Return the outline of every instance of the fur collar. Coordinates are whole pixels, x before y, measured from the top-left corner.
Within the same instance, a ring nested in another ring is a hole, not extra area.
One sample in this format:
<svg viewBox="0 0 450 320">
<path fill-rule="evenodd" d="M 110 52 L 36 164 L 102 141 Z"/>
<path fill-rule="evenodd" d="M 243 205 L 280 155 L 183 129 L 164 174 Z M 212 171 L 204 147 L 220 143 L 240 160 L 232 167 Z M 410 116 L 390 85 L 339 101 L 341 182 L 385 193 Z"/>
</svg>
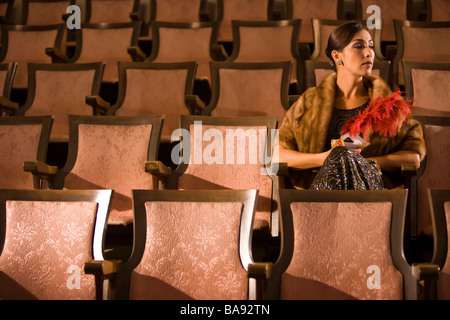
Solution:
<svg viewBox="0 0 450 320">
<path fill-rule="evenodd" d="M 318 87 L 310 88 L 306 90 L 296 107 L 302 109 L 295 112 L 297 116 L 296 118 L 299 132 L 300 142 L 298 146 L 300 152 L 317 153 L 323 151 L 325 144 L 326 135 L 333 111 L 335 97 L 337 74 L 333 73 L 326 77 Z M 363 80 L 367 88 L 370 99 L 379 95 L 386 96 L 393 93 L 388 84 L 381 78 L 374 76 L 368 76 Z"/>
</svg>

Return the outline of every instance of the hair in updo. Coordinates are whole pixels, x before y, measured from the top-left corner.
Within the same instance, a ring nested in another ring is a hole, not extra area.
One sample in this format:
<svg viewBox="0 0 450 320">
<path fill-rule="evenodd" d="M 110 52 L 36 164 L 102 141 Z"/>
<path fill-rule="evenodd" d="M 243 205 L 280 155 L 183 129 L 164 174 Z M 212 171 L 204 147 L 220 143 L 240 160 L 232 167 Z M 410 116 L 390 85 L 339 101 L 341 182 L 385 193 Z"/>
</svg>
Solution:
<svg viewBox="0 0 450 320">
<path fill-rule="evenodd" d="M 335 29 L 335 31 L 329 36 L 328 41 L 327 47 L 325 53 L 331 61 L 330 63 L 333 67 L 336 72 L 336 67 L 331 53 L 335 50 L 341 52 L 352 40 L 356 34 L 363 30 L 369 31 L 366 25 L 356 22 L 350 22 L 342 25 Z"/>
</svg>

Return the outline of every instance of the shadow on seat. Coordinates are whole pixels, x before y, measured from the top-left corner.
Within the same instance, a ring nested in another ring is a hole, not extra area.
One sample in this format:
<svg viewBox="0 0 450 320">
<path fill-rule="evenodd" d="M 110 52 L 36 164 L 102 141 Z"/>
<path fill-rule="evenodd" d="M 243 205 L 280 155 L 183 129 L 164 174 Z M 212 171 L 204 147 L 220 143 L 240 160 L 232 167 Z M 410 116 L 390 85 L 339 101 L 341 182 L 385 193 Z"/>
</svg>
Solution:
<svg viewBox="0 0 450 320">
<path fill-rule="evenodd" d="M 208 190 L 200 191 L 160 190 L 133 190 L 133 199 L 135 214 L 135 242 L 133 254 L 128 262 L 124 264 L 122 271 L 118 276 L 117 291 L 119 299 L 148 300 L 184 300 L 188 299 L 209 300 L 244 300 L 251 296 L 252 289 L 247 278 L 248 265 L 253 263 L 251 251 L 251 241 L 252 225 L 257 194 L 257 190 Z"/>
<path fill-rule="evenodd" d="M 431 211 L 434 240 L 434 251 L 431 263 L 436 264 L 439 269 L 439 277 L 437 281 L 436 287 L 430 287 L 429 289 L 431 294 L 434 294 L 436 299 L 441 300 L 450 300 L 450 294 L 449 286 L 450 280 L 450 272 L 448 255 L 449 255 L 448 249 L 449 229 L 448 221 L 450 221 L 450 189 L 433 189 L 427 189 L 427 194 Z"/>
<path fill-rule="evenodd" d="M 52 189 L 114 189 L 115 193 L 112 202 L 111 212 L 108 223 L 114 225 L 126 225 L 133 222 L 131 190 L 135 188 L 154 189 L 157 181 L 144 171 L 146 161 L 155 161 L 163 119 L 161 115 L 134 117 L 98 116 L 78 116 L 70 115 L 69 120 L 69 152 L 66 164 L 61 170 L 35 161 L 30 161 L 24 164 L 25 170 L 31 172 L 41 179 L 46 180 Z"/>
<path fill-rule="evenodd" d="M 47 151 L 53 120 L 52 116 L 32 117 L 0 117 L 0 153 L 2 156 L 0 159 L 0 189 L 31 189 L 40 187 L 38 179 L 23 171 L 23 165 L 24 161 L 35 159 L 44 162 L 46 161 Z"/>
<path fill-rule="evenodd" d="M 28 66 L 28 90 L 27 99 L 24 104 L 18 108 L 15 114 L 21 116 L 34 116 L 53 115 L 54 121 L 50 141 L 68 143 L 69 135 L 68 115 L 92 115 L 101 114 L 101 110 L 94 109 L 85 103 L 85 96 L 99 94 L 104 67 L 104 63 L 98 62 L 99 63 L 73 64 L 38 64 L 30 63 Z"/>
<path fill-rule="evenodd" d="M 280 190 L 282 221 L 281 226 L 282 249 L 279 259 L 271 268 L 271 277 L 267 282 L 266 299 L 315 299 L 328 300 L 367 299 L 417 299 L 417 289 L 420 285 L 412 271 L 429 265 L 418 264 L 413 267 L 408 264 L 403 254 L 404 224 L 406 208 L 407 190 L 355 191 L 349 190 L 337 191 L 289 190 Z"/>
<path fill-rule="evenodd" d="M 413 106 L 414 104 L 413 114 L 419 115 L 436 116 L 443 116 L 450 117 L 450 90 L 449 86 L 450 80 L 450 63 L 443 63 L 402 61 L 402 67 L 404 74 L 406 96 L 414 99 Z"/>
<path fill-rule="evenodd" d="M 290 106 L 289 101 L 289 81 L 292 64 L 289 60 L 284 62 L 251 63 L 223 62 L 211 62 L 212 84 L 212 98 L 210 104 L 205 107 L 202 113 L 203 115 L 220 116 L 277 116 L 281 122 Z"/>
<path fill-rule="evenodd" d="M 52 190 L 9 190 L 1 189 L 0 197 L 0 298 L 10 300 L 37 299 L 48 300 L 95 299 L 97 294 L 101 295 L 102 281 L 98 281 L 100 291 L 96 292 L 95 278 L 85 274 L 83 270 L 85 261 L 94 259 L 103 261 L 103 238 L 112 194 L 112 190 L 86 190 L 82 191 Z"/>
</svg>

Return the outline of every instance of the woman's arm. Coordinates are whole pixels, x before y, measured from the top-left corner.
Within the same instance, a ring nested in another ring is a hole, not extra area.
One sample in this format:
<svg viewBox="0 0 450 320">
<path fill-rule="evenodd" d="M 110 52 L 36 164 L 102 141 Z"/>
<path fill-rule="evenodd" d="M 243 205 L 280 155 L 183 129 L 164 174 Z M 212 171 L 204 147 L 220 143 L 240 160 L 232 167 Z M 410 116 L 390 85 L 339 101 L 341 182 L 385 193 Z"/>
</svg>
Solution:
<svg viewBox="0 0 450 320">
<path fill-rule="evenodd" d="M 319 153 L 303 153 L 293 150 L 282 147 L 284 146 L 279 145 L 274 155 L 274 159 L 280 162 L 287 163 L 288 167 L 298 169 L 308 169 L 321 167 L 331 150 L 325 152 Z"/>
<path fill-rule="evenodd" d="M 401 165 L 408 164 L 415 164 L 419 169 L 420 165 L 420 157 L 418 153 L 414 151 L 404 150 L 398 151 L 393 153 L 381 156 L 370 157 L 366 159 L 376 160 L 378 164 L 383 171 L 392 172 L 400 169 Z"/>
</svg>

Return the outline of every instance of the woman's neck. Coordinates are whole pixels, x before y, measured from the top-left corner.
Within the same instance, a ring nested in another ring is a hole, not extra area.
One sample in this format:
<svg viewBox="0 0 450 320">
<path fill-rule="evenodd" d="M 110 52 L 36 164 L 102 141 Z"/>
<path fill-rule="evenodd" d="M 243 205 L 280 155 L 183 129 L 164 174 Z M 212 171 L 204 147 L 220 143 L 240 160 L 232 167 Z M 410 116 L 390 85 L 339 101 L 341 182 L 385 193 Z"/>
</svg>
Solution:
<svg viewBox="0 0 450 320">
<path fill-rule="evenodd" d="M 367 89 L 364 84 L 362 75 L 358 77 L 350 76 L 346 76 L 340 73 L 338 73 L 336 85 L 335 102 L 335 107 L 339 109 L 352 109 L 358 107 L 366 102 L 369 98 Z"/>
</svg>

